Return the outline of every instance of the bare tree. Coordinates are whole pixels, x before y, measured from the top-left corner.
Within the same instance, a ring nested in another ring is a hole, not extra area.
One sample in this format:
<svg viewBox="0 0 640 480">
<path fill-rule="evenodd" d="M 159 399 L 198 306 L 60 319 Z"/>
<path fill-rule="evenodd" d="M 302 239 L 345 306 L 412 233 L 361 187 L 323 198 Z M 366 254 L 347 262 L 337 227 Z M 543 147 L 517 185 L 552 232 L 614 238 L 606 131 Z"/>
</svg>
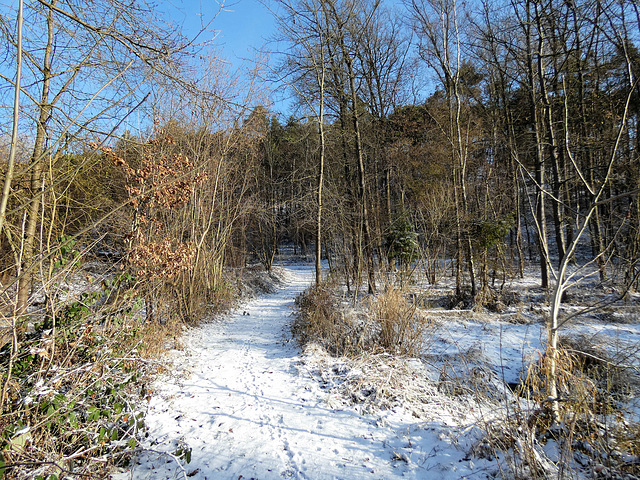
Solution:
<svg viewBox="0 0 640 480">
<path fill-rule="evenodd" d="M 4 17 L 0 23 L 1 44 L 13 47 L 18 53 L 0 74 L 0 81 L 22 95 L 14 107 L 15 116 L 19 113 L 22 119 L 15 127 L 32 139 L 28 164 L 20 164 L 13 175 L 20 188 L 11 190 L 11 175 L 6 177 L 4 202 L 1 234 L 6 239 L 15 259 L 16 287 L 3 285 L 3 303 L 9 303 L 14 320 L 27 311 L 36 279 L 42 279 L 44 290 L 47 275 L 51 274 L 54 262 L 52 258 L 66 229 L 56 220 L 58 206 L 55 191 L 78 174 L 86 164 L 98 162 L 99 156 L 89 155 L 83 157 L 84 163 L 68 169 L 64 175 L 59 177 L 54 174 L 59 163 L 69 159 L 67 152 L 72 148 L 82 149 L 87 139 L 100 134 L 110 138 L 130 113 L 142 104 L 149 95 L 141 86 L 152 76 L 163 78 L 181 86 L 188 87 L 178 74 L 181 57 L 194 49 L 191 42 L 160 21 L 152 9 L 143 4 L 114 1 L 95 2 L 51 1 L 27 2 L 18 2 L 19 12 L 15 26 Z M 4 378 L 4 388 L 10 380 L 11 372 L 10 368 Z M 17 354 L 18 344 L 12 347 L 12 355 Z M 12 168 L 16 161 L 14 156 L 9 163 Z M 14 66 L 17 75 L 9 73 Z M 9 302 L 11 292 L 16 296 Z"/>
<path fill-rule="evenodd" d="M 394 211 L 402 211 L 405 205 L 397 205 L 397 192 L 392 192 L 392 168 L 388 146 L 391 142 L 392 132 L 389 125 L 388 119 L 392 112 L 406 100 L 406 88 L 416 68 L 416 63 L 410 56 L 411 43 L 406 31 L 398 17 L 394 17 L 391 11 L 379 8 L 375 15 L 359 29 L 362 33 L 357 51 L 358 70 L 363 86 L 360 94 L 367 107 L 371 119 L 367 126 L 370 132 L 368 144 L 370 163 L 373 162 L 373 181 L 369 183 L 373 194 L 371 200 L 373 211 L 378 215 L 373 215 L 374 227 L 377 236 L 378 256 L 381 268 L 384 255 L 382 247 L 394 221 Z"/>
<path fill-rule="evenodd" d="M 360 104 L 358 94 L 357 81 L 359 73 L 356 67 L 357 53 L 362 37 L 363 28 L 367 28 L 380 6 L 379 0 L 375 0 L 369 4 L 357 1 L 336 2 L 332 0 L 328 0 L 321 3 L 324 14 L 327 19 L 328 36 L 331 40 L 329 46 L 331 65 L 334 75 L 341 77 L 344 82 L 336 83 L 333 87 L 342 90 L 335 92 L 339 105 L 345 106 L 345 99 L 352 125 L 353 137 L 358 176 L 358 206 L 361 214 L 366 267 L 368 280 L 368 289 L 370 293 L 376 293 L 376 288 L 373 241 L 371 234 L 369 218 L 369 201 L 367 193 L 365 162 L 365 156 L 360 118 Z"/>
<path fill-rule="evenodd" d="M 150 75 L 159 75 L 181 82 L 176 75 L 178 56 L 191 49 L 189 40 L 162 27 L 151 11 L 141 4 L 124 5 L 118 2 L 94 2 L 89 4 L 58 1 L 44 1 L 28 4 L 26 37 L 23 42 L 23 50 L 28 72 L 22 89 L 26 98 L 35 108 L 32 148 L 30 166 L 26 172 L 30 177 L 30 194 L 12 213 L 26 212 L 23 240 L 12 244 L 20 246 L 21 265 L 18 282 L 17 311 L 23 312 L 27 304 L 37 263 L 36 244 L 36 233 L 41 215 L 43 191 L 53 187 L 43 179 L 45 160 L 54 158 L 56 150 L 100 132 L 108 133 L 107 122 L 112 121 L 111 126 L 120 124 L 140 91 L 140 87 Z M 18 43 L 9 24 L 2 23 L 2 37 L 9 45 Z M 2 76 L 3 81 L 12 84 L 12 78 Z"/>
<path fill-rule="evenodd" d="M 456 293 L 460 296 L 462 287 L 462 256 L 466 257 L 467 270 L 470 278 L 472 298 L 476 296 L 476 278 L 471 240 L 470 236 L 464 231 L 464 220 L 470 212 L 466 180 L 470 146 L 468 126 L 463 117 L 463 112 L 466 106 L 462 97 L 462 81 L 461 74 L 463 70 L 462 51 L 462 42 L 458 6 L 455 0 L 413 0 L 407 4 L 413 20 L 413 27 L 420 40 L 420 56 L 435 70 L 444 89 L 449 107 L 450 118 L 447 125 L 441 127 L 446 130 L 451 147 L 456 214 Z"/>
<path fill-rule="evenodd" d="M 278 75 L 294 92 L 316 119 L 320 143 L 319 147 L 316 188 L 315 251 L 315 267 L 316 285 L 320 285 L 322 280 L 321 262 L 322 256 L 322 222 L 324 177 L 326 145 L 325 134 L 325 109 L 327 62 L 327 41 L 326 19 L 319 0 L 301 0 L 293 2 L 288 0 L 281 0 L 276 3 L 281 9 L 276 15 L 278 25 L 281 35 L 292 47 L 285 56 L 283 75 Z"/>
</svg>

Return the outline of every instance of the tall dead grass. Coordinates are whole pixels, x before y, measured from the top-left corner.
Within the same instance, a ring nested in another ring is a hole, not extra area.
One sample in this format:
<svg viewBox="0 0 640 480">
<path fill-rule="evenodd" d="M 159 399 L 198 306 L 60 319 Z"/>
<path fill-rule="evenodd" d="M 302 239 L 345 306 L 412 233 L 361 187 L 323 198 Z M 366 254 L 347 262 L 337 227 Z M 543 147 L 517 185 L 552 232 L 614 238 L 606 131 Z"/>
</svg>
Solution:
<svg viewBox="0 0 640 480">
<path fill-rule="evenodd" d="M 426 318 L 418 312 L 415 304 L 411 304 L 401 290 L 391 286 L 386 289 L 371 302 L 370 311 L 380 330 L 376 344 L 389 353 L 411 356 L 420 356 L 424 340 L 424 335 L 428 325 Z"/>
<path fill-rule="evenodd" d="M 297 298 L 298 314 L 292 328 L 294 334 L 303 345 L 315 340 L 334 355 L 358 355 L 365 352 L 386 352 L 394 354 L 410 356 L 420 356 L 428 323 L 425 317 L 406 298 L 401 290 L 391 287 L 362 303 L 361 312 L 347 312 L 345 306 L 340 304 L 337 287 L 324 284 L 319 287 L 312 287 Z"/>
<path fill-rule="evenodd" d="M 640 425 L 628 406 L 631 399 L 637 396 L 640 379 L 635 371 L 617 360 L 615 356 L 584 338 L 564 338 L 560 344 L 557 361 L 557 380 L 560 410 L 559 421 L 553 423 L 550 408 L 551 399 L 547 398 L 547 358 L 543 355 L 529 367 L 525 380 L 516 390 L 519 399 L 516 405 L 508 408 L 509 413 L 503 422 L 495 422 L 485 425 L 486 437 L 476 453 L 503 455 L 504 461 L 502 467 L 509 476 L 515 478 L 577 478 L 634 479 L 640 475 Z"/>
<path fill-rule="evenodd" d="M 302 345 L 315 341 L 322 344 L 332 353 L 338 355 L 348 354 L 357 342 L 355 336 L 340 310 L 332 288 L 325 284 L 310 288 L 297 297 L 296 302 L 298 313 L 292 326 L 292 332 Z"/>
<path fill-rule="evenodd" d="M 151 383 L 156 374 L 165 369 L 159 357 L 170 348 L 179 348 L 179 339 L 187 325 L 178 313 L 177 306 L 167 303 L 163 310 L 158 310 L 154 321 L 150 321 L 145 311 L 147 305 L 134 276 L 118 269 L 109 269 L 101 274 L 89 275 L 80 263 L 73 262 L 38 288 L 46 292 L 45 298 L 55 298 L 29 310 L 29 315 L 16 319 L 15 338 L 0 346 L 0 386 L 4 390 L 5 400 L 0 411 L 0 478 L 14 479 L 107 478 L 114 466 L 126 466 L 146 428 L 139 402 L 152 394 Z M 219 294 L 227 300 L 226 290 Z M 70 258 L 77 257 L 70 251 Z"/>
</svg>

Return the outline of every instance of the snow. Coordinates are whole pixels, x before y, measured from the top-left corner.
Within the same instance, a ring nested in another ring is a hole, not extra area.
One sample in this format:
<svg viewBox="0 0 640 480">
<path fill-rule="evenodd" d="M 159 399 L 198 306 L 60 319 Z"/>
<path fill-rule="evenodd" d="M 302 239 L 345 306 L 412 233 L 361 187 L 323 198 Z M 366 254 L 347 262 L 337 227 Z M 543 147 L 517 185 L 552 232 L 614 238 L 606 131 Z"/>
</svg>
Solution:
<svg viewBox="0 0 640 480">
<path fill-rule="evenodd" d="M 496 373 L 507 383 L 518 383 L 522 373 L 538 353 L 542 351 L 546 332 L 542 324 L 522 324 L 522 325 L 474 320 L 462 320 L 450 317 L 447 321 L 442 321 L 434 335 L 432 344 L 428 352 L 430 356 L 441 360 L 450 356 L 456 356 L 463 352 L 473 352 L 477 356 L 483 356 L 487 364 L 496 369 Z"/>
<path fill-rule="evenodd" d="M 426 479 L 493 478 L 500 476 L 502 456 L 485 443 L 489 425 L 505 421 L 505 415 L 517 400 L 504 383 L 517 383 L 529 363 L 543 350 L 546 336 L 544 325 L 530 312 L 524 312 L 525 322 L 502 321 L 499 317 L 466 311 L 427 310 L 434 326 L 430 330 L 422 360 L 382 355 L 364 355 L 355 359 L 334 358 L 313 344 L 302 351 L 289 334 L 295 297 L 312 282 L 314 272 L 310 265 L 289 265 L 284 268 L 285 284 L 275 293 L 258 297 L 223 319 L 187 331 L 181 341 L 183 349 L 170 351 L 171 374 L 157 380 L 145 414 L 149 433 L 130 470 L 113 475 L 114 480 L 191 478 L 198 479 L 388 479 L 393 478 Z M 619 348 L 640 344 L 640 326 L 636 323 L 616 324 L 573 321 L 566 329 L 571 335 L 588 335 L 593 341 Z M 545 447 L 547 456 L 554 457 L 552 443 Z M 503 316 L 505 320 L 514 316 L 512 312 Z M 548 471 L 553 471 L 553 465 L 547 461 Z M 545 455 L 544 449 L 533 454 Z"/>
<path fill-rule="evenodd" d="M 382 412 L 375 415 L 362 414 L 354 407 L 340 403 L 332 408 L 331 394 L 310 375 L 304 374 L 309 359 L 303 360 L 300 350 L 290 337 L 288 328 L 296 295 L 311 283 L 314 274 L 309 266 L 288 266 L 286 286 L 275 293 L 253 300 L 222 322 L 212 322 L 187 332 L 183 340 L 184 350 L 172 352 L 173 374 L 158 380 L 145 417 L 150 432 L 143 450 L 130 471 L 114 475 L 115 480 L 176 478 L 215 479 L 371 479 L 394 478 L 458 478 L 474 473 L 473 478 L 484 478 L 477 466 L 463 459 L 467 453 L 457 443 L 456 421 L 436 404 L 434 419 L 419 422 L 407 412 Z M 175 460 L 180 447 L 191 448 L 190 463 L 179 466 Z"/>
</svg>

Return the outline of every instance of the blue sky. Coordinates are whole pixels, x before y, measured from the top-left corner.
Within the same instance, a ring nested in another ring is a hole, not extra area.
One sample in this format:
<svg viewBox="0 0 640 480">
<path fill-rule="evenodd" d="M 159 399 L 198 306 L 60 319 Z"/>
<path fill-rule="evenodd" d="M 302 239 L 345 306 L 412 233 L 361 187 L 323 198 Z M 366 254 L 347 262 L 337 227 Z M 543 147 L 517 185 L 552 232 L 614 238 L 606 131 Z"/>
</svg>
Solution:
<svg viewBox="0 0 640 480">
<path fill-rule="evenodd" d="M 179 10 L 179 18 L 172 18 L 171 21 L 183 26 L 186 34 L 197 32 L 202 18 L 209 20 L 218 12 L 217 16 L 213 21 L 210 28 L 216 32 L 217 36 L 213 43 L 220 49 L 220 53 L 223 58 L 230 62 L 234 69 L 240 68 L 244 60 L 251 60 L 255 58 L 255 50 L 263 48 L 269 38 L 277 34 L 276 23 L 271 12 L 260 0 L 157 0 L 163 5 Z M 278 91 L 273 94 L 272 101 L 276 102 L 272 107 L 274 111 L 289 115 L 291 107 L 291 101 L 287 97 L 288 93 Z M 400 0 L 386 0 L 386 4 L 400 8 Z M 210 40 L 214 34 L 209 33 L 208 37 L 201 40 Z M 265 0 L 267 4 L 274 8 L 273 2 Z M 271 50 L 279 48 L 272 44 Z M 224 1 L 222 9 L 220 3 Z M 268 44 L 266 50 L 270 49 Z"/>
<path fill-rule="evenodd" d="M 273 37 L 276 32 L 275 22 L 272 13 L 259 0 L 224 0 L 224 5 L 220 5 L 223 0 L 158 0 L 170 16 L 169 21 L 182 27 L 184 34 L 191 37 L 200 30 L 202 21 L 208 22 L 215 16 L 207 32 L 196 43 L 212 41 L 217 55 L 230 64 L 231 70 L 243 70 L 242 67 L 253 68 L 256 57 L 256 50 L 264 50 L 269 37 Z M 284 113 L 289 110 L 289 102 L 282 98 L 282 94 L 274 94 L 270 99 L 276 103 L 272 107 L 274 111 Z"/>
<path fill-rule="evenodd" d="M 218 15 L 210 26 L 217 34 L 214 44 L 220 48 L 223 56 L 237 66 L 241 63 L 242 59 L 253 58 L 253 49 L 259 49 L 264 45 L 265 39 L 274 33 L 275 26 L 272 16 L 267 8 L 260 2 L 256 0 L 226 0 L 222 9 L 220 3 L 213 0 L 174 0 L 172 4 L 184 18 L 172 18 L 173 22 L 183 25 L 187 34 L 198 30 L 202 17 L 208 22 L 218 11 Z M 203 39 L 208 40 L 212 38 L 212 33 Z"/>
</svg>

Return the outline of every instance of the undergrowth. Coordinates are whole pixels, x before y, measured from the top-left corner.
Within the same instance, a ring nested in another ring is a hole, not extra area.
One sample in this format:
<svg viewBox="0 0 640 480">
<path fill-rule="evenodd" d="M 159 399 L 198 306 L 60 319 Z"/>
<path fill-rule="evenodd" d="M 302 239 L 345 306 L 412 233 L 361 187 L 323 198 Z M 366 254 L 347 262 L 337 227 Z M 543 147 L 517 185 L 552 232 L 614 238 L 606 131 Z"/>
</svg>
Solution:
<svg viewBox="0 0 640 480">
<path fill-rule="evenodd" d="M 336 287 L 328 284 L 309 288 L 297 298 L 298 313 L 292 328 L 293 333 L 303 345 L 312 341 L 317 342 L 333 354 L 354 356 L 366 352 L 382 352 L 411 356 L 420 356 L 423 345 L 424 334 L 428 325 L 426 318 L 418 311 L 415 305 L 409 302 L 401 290 L 390 286 L 377 296 L 372 296 L 363 303 L 363 313 L 357 314 L 347 312 L 341 307 Z"/>
<path fill-rule="evenodd" d="M 502 455 L 505 460 L 504 467 L 511 478 L 576 478 L 579 472 L 586 473 L 589 478 L 608 479 L 636 479 L 640 474 L 640 424 L 626 407 L 630 398 L 637 395 L 638 373 L 622 363 L 611 354 L 584 338 L 563 338 L 558 352 L 557 379 L 560 401 L 559 422 L 553 422 L 547 395 L 547 358 L 543 355 L 529 367 L 526 378 L 515 392 L 518 396 L 517 404 L 509 408 L 509 414 L 501 421 L 493 421 L 485 424 L 486 438 L 476 446 L 474 453 L 481 457 Z"/>
<path fill-rule="evenodd" d="M 4 401 L 0 421 L 0 476 L 11 478 L 55 479 L 105 475 L 113 465 L 126 463 L 126 452 L 136 447 L 139 434 L 144 428 L 143 414 L 136 408 L 139 398 L 149 395 L 145 376 L 151 372 L 143 356 L 148 352 L 145 343 L 153 326 L 145 325 L 138 314 L 131 277 L 126 274 L 119 274 L 96 285 L 77 296 L 69 295 L 67 300 L 47 304 L 42 312 L 33 311 L 15 320 L 15 336 L 0 349 Z"/>
</svg>

